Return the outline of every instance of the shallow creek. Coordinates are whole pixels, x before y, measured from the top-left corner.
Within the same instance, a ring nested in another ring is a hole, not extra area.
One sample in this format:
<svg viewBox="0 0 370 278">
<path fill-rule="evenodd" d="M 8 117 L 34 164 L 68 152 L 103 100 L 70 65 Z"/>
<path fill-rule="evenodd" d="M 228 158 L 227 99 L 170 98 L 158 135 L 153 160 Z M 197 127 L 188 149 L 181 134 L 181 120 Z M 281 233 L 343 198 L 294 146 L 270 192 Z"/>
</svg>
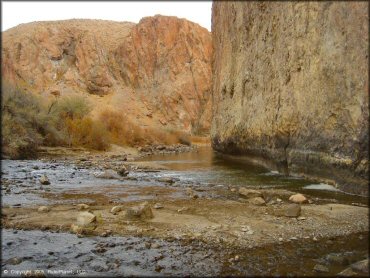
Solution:
<svg viewBox="0 0 370 278">
<path fill-rule="evenodd" d="M 110 276 L 114 275 L 135 276 L 169 276 L 264 275 L 274 276 L 307 275 L 324 276 L 337 274 L 351 263 L 368 257 L 368 232 L 355 233 L 344 237 L 325 238 L 317 240 L 296 240 L 251 248 L 231 249 L 221 244 L 211 245 L 200 240 L 184 241 L 180 239 L 169 240 L 143 236 L 115 236 L 101 237 L 97 236 L 79 237 L 74 234 L 58 231 L 24 230 L 2 229 L 2 274 L 6 276 L 19 276 L 30 270 L 37 271 L 47 276 Z M 344 193 L 331 186 L 296 177 L 286 177 L 240 158 L 225 157 L 215 153 L 209 148 L 200 148 L 196 151 L 188 153 L 155 155 L 139 158 L 138 162 L 149 162 L 162 166 L 166 170 L 150 171 L 131 171 L 127 179 L 97 179 L 93 173 L 105 170 L 101 165 L 81 166 L 77 161 L 60 159 L 52 160 L 2 160 L 2 182 L 8 184 L 7 190 L 2 186 L 2 207 L 34 207 L 40 205 L 70 204 L 87 203 L 108 204 L 114 202 L 128 202 L 146 200 L 162 200 L 187 198 L 185 188 L 202 189 L 197 191 L 201 198 L 237 201 L 237 194 L 229 194 L 231 188 L 246 187 L 263 189 L 274 188 L 290 190 L 308 195 L 319 204 L 331 203 L 368 205 L 368 198 Z M 50 186 L 41 186 L 38 180 L 42 174 L 46 174 L 51 182 Z M 327 266 L 327 272 L 319 273 L 312 270 L 317 263 Z M 170 177 L 173 181 L 169 184 L 163 180 Z M 229 259 L 239 256 L 235 261 Z M 332 257 L 341 258 L 333 261 Z"/>
</svg>

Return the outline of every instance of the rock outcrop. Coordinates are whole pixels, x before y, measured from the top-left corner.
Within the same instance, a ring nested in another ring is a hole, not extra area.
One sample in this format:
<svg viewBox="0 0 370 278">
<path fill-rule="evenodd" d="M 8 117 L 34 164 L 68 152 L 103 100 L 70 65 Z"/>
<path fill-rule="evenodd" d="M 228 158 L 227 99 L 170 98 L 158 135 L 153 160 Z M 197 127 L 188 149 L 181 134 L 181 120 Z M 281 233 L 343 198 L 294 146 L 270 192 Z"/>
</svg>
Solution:
<svg viewBox="0 0 370 278">
<path fill-rule="evenodd" d="M 214 2 L 212 12 L 212 32 L 214 48 L 213 75 L 213 116 L 211 134 L 213 147 L 218 151 L 236 154 L 244 154 L 261 158 L 273 168 L 277 168 L 286 174 L 297 173 L 333 180 L 341 189 L 362 193 L 368 191 L 368 121 L 369 117 L 368 98 L 368 2 L 313 3 L 285 2 Z"/>
<path fill-rule="evenodd" d="M 144 18 L 137 24 L 126 22 L 118 22 L 99 20 L 73 20 L 29 23 L 17 26 L 2 33 L 2 69 L 3 81 L 8 84 L 15 85 L 27 91 L 41 94 L 47 96 L 77 93 L 85 94 L 98 107 L 112 107 L 123 113 L 130 119 L 143 127 L 147 126 L 181 130 L 196 133 L 208 132 L 210 127 L 211 105 L 211 65 L 212 51 L 211 34 L 204 28 L 187 20 L 174 17 L 155 16 Z"/>
</svg>

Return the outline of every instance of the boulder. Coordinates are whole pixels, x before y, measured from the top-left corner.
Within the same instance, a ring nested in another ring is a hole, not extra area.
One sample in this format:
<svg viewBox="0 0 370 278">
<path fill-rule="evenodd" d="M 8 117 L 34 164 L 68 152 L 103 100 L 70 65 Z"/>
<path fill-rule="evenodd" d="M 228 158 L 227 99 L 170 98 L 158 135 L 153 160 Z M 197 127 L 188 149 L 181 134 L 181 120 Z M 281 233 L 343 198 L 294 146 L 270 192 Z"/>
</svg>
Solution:
<svg viewBox="0 0 370 278">
<path fill-rule="evenodd" d="M 118 212 L 122 211 L 123 207 L 121 206 L 116 206 L 112 207 L 112 208 L 110 212 L 113 214 L 117 214 Z"/>
<path fill-rule="evenodd" d="M 261 197 L 253 197 L 255 198 L 250 198 L 249 201 L 251 204 L 258 206 L 266 205 L 266 204 L 265 200 Z"/>
<path fill-rule="evenodd" d="M 128 220 L 141 220 L 150 219 L 154 217 L 153 213 L 148 202 L 144 202 L 138 206 L 136 206 L 126 209 L 125 213 L 124 218 Z"/>
<path fill-rule="evenodd" d="M 83 226 L 88 226 L 96 222 L 96 216 L 89 212 L 85 211 L 80 213 L 79 213 L 77 217 L 77 224 L 80 226 L 85 227 Z"/>
<path fill-rule="evenodd" d="M 38 208 L 38 212 L 40 212 L 45 213 L 50 211 L 50 208 L 49 208 L 45 206 L 41 206 Z"/>
<path fill-rule="evenodd" d="M 240 188 L 239 189 L 239 194 L 247 198 L 263 197 L 262 193 L 258 191 L 253 189 L 249 189 L 242 187 Z"/>
<path fill-rule="evenodd" d="M 76 206 L 78 210 L 86 210 L 90 208 L 90 206 L 86 204 L 79 204 Z"/>
<path fill-rule="evenodd" d="M 290 202 L 291 200 L 291 202 L 300 204 L 304 203 L 308 203 L 308 201 L 306 197 L 302 194 L 298 193 L 298 194 L 291 195 L 289 199 Z"/>
<path fill-rule="evenodd" d="M 42 175 L 39 180 L 39 182 L 43 185 L 49 185 L 50 183 L 50 182 L 47 176 L 46 175 Z"/>
</svg>

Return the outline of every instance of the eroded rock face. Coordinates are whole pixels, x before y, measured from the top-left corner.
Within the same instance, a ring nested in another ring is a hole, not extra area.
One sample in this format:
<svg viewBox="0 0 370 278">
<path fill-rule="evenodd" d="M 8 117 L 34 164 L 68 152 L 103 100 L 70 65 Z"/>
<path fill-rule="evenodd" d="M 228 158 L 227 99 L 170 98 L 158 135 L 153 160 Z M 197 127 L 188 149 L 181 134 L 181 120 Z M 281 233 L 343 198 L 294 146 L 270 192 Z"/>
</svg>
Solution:
<svg viewBox="0 0 370 278">
<path fill-rule="evenodd" d="M 155 16 L 144 18 L 137 24 L 126 22 L 118 22 L 99 20 L 73 20 L 46 22 L 36 22 L 17 26 L 2 33 L 2 65 L 3 81 L 8 84 L 17 85 L 28 91 L 40 93 L 46 96 L 69 94 L 75 92 L 85 94 L 101 105 L 112 106 L 118 110 L 126 112 L 128 117 L 143 126 L 157 126 L 165 128 L 172 128 L 201 133 L 209 131 L 211 111 L 211 68 L 212 46 L 210 32 L 197 24 L 175 17 Z M 104 100 L 95 97 L 100 95 Z"/>
<path fill-rule="evenodd" d="M 270 166 L 288 174 L 294 172 L 334 180 L 342 189 L 363 193 L 367 191 L 368 156 L 368 3 L 316 3 L 280 2 L 276 3 L 238 2 L 214 2 L 212 12 L 212 32 L 214 47 L 213 86 L 213 116 L 211 134 L 213 146 L 216 150 L 229 153 L 254 155 L 275 162 Z"/>
</svg>

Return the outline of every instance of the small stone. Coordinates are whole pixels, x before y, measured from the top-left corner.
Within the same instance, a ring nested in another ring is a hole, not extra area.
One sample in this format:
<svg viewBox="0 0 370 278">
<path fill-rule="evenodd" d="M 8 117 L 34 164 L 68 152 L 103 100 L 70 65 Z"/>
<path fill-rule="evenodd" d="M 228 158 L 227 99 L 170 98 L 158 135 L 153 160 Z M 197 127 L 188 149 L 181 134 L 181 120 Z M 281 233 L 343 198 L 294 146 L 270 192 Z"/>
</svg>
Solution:
<svg viewBox="0 0 370 278">
<path fill-rule="evenodd" d="M 130 173 L 129 172 L 125 166 L 123 164 L 121 167 L 117 172 L 120 176 L 126 176 Z"/>
<path fill-rule="evenodd" d="M 151 248 L 151 243 L 147 242 L 146 241 L 145 246 L 148 250 L 149 249 Z"/>
<path fill-rule="evenodd" d="M 112 207 L 112 208 L 110 212 L 113 214 L 117 214 L 118 212 L 122 211 L 123 207 L 121 206 L 116 206 Z"/>
<path fill-rule="evenodd" d="M 153 243 L 152 245 L 151 243 L 151 248 L 156 249 L 160 248 L 160 245 L 157 243 Z"/>
<path fill-rule="evenodd" d="M 76 206 L 78 210 L 86 210 L 90 208 L 90 206 L 86 204 L 79 204 Z"/>
<path fill-rule="evenodd" d="M 298 204 L 288 204 L 284 209 L 284 216 L 289 217 L 296 217 L 300 216 L 301 210 L 301 206 Z"/>
<path fill-rule="evenodd" d="M 353 277 L 359 275 L 355 272 L 349 267 L 337 274 L 337 276 L 344 276 Z"/>
<path fill-rule="evenodd" d="M 313 269 L 315 272 L 321 273 L 325 273 L 329 272 L 329 269 L 325 266 L 320 264 L 316 264 Z"/>
<path fill-rule="evenodd" d="M 21 263 L 22 261 L 22 259 L 17 257 L 13 257 L 15 258 L 12 258 L 8 260 L 8 264 L 13 265 L 17 265 Z"/>
<path fill-rule="evenodd" d="M 275 200 L 280 203 L 281 201 L 282 203 L 282 199 L 278 198 Z"/>
<path fill-rule="evenodd" d="M 317 241 L 319 240 L 315 237 L 313 237 L 313 241 Z"/>
<path fill-rule="evenodd" d="M 81 226 L 87 226 L 91 224 L 96 222 L 96 216 L 93 214 L 89 212 L 85 211 L 86 212 L 81 212 L 77 217 L 77 224 Z"/>
<path fill-rule="evenodd" d="M 148 202 L 145 202 L 141 204 L 142 205 L 132 207 L 127 209 L 126 209 L 124 217 L 129 220 L 139 220 L 150 219 L 154 217 L 153 213 Z"/>
<path fill-rule="evenodd" d="M 106 170 L 102 173 L 96 173 L 93 175 L 97 178 L 108 179 L 118 179 L 121 177 L 117 174 L 118 173 L 110 169 L 109 169 L 107 170 Z"/>
<path fill-rule="evenodd" d="M 249 202 L 254 205 L 259 206 L 265 205 L 266 204 L 265 200 L 261 197 L 255 197 L 250 199 L 249 198 Z"/>
<path fill-rule="evenodd" d="M 289 201 L 293 202 L 294 203 L 302 204 L 303 203 L 307 203 L 308 201 L 306 197 L 302 194 L 298 193 L 298 194 L 291 195 L 289 199 Z"/>
<path fill-rule="evenodd" d="M 234 261 L 237 261 L 235 262 L 239 261 L 240 258 L 237 254 L 234 258 Z"/>
<path fill-rule="evenodd" d="M 83 230 L 83 228 L 77 225 L 73 224 L 71 224 L 71 231 L 76 234 L 82 234 Z"/>
<path fill-rule="evenodd" d="M 278 242 L 282 242 L 283 240 L 284 239 L 280 237 L 278 240 L 280 241 Z"/>
<path fill-rule="evenodd" d="M 155 271 L 158 272 L 160 272 L 163 268 L 164 270 L 164 267 L 160 265 L 156 265 L 155 267 Z"/>
<path fill-rule="evenodd" d="M 235 188 L 231 188 L 230 191 L 232 192 L 236 192 L 236 189 Z"/>
<path fill-rule="evenodd" d="M 49 185 L 50 183 L 50 182 L 47 176 L 46 175 L 42 175 L 39 180 L 39 182 L 43 185 Z"/>
<path fill-rule="evenodd" d="M 306 218 L 301 216 L 297 218 L 297 219 L 301 221 L 302 220 L 306 220 Z"/>
<path fill-rule="evenodd" d="M 240 188 L 239 189 L 239 194 L 247 198 L 261 197 L 263 196 L 261 192 L 258 191 L 253 189 L 249 189 L 242 187 Z"/>
<path fill-rule="evenodd" d="M 171 184 L 175 182 L 174 179 L 173 179 L 169 177 L 161 177 L 163 178 L 159 178 L 158 181 L 161 182 L 167 183 Z"/>
<path fill-rule="evenodd" d="M 50 211 L 50 208 L 49 208 L 45 206 L 41 206 L 38 208 L 38 212 L 46 213 Z"/>
<path fill-rule="evenodd" d="M 153 206 L 155 210 L 156 209 L 160 209 L 164 207 L 162 204 L 158 203 L 157 203 Z"/>
<path fill-rule="evenodd" d="M 187 207 L 183 207 L 179 209 L 176 211 L 179 213 L 181 213 L 185 211 L 189 209 Z"/>
</svg>

